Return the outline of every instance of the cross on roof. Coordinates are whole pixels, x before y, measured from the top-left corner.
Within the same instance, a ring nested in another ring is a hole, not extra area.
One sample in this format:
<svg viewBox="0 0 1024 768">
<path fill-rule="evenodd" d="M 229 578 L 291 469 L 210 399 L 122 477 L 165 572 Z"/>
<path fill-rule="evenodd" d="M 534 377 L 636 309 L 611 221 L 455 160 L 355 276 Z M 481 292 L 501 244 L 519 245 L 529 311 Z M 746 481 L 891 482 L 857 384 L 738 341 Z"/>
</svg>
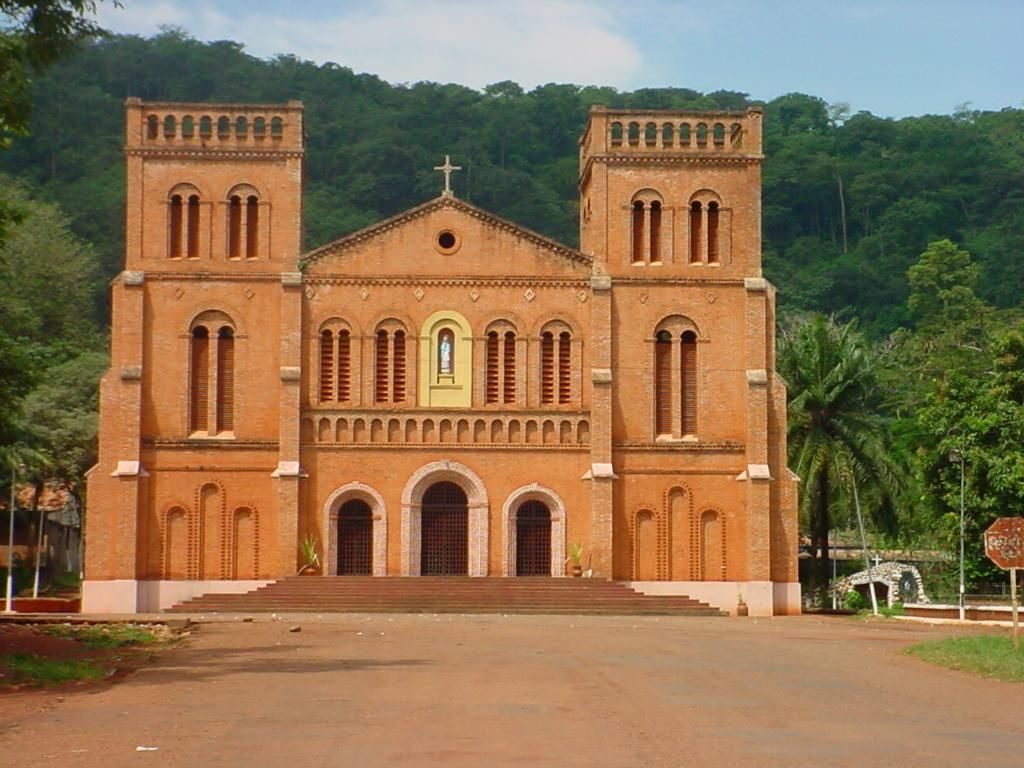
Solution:
<svg viewBox="0 0 1024 768">
<path fill-rule="evenodd" d="M 458 170 L 462 170 L 462 166 L 453 166 L 450 161 L 450 157 L 446 153 L 444 165 L 438 166 L 434 166 L 434 170 L 443 172 L 445 176 L 445 187 L 443 193 L 446 196 L 452 196 L 452 192 L 450 182 L 451 172 Z"/>
</svg>

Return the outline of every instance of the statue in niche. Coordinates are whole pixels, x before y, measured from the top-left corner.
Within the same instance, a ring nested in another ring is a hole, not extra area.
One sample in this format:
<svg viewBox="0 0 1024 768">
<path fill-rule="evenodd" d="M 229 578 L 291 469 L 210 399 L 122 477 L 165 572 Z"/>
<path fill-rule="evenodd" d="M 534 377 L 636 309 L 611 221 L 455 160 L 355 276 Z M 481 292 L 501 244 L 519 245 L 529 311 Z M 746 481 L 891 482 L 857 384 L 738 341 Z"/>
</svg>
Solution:
<svg viewBox="0 0 1024 768">
<path fill-rule="evenodd" d="M 452 340 L 452 335 L 450 331 L 444 331 L 440 334 L 439 347 L 439 373 L 442 375 L 452 375 L 453 371 L 452 360 L 453 347 Z"/>
</svg>

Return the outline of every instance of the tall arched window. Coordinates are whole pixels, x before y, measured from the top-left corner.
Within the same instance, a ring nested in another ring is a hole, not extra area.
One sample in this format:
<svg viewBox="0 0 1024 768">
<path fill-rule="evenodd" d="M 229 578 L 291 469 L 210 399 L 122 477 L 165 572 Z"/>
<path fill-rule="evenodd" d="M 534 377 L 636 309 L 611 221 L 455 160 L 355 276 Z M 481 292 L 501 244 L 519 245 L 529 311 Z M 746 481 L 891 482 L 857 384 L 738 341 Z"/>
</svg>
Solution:
<svg viewBox="0 0 1024 768">
<path fill-rule="evenodd" d="M 648 189 L 637 193 L 634 197 L 631 206 L 631 263 L 639 264 L 662 263 L 662 219 L 663 203 L 660 196 L 656 191 Z"/>
<path fill-rule="evenodd" d="M 182 258 L 182 248 L 183 224 L 184 220 L 183 215 L 183 201 L 181 195 L 171 195 L 169 210 L 169 258 Z"/>
<path fill-rule="evenodd" d="M 209 423 L 209 386 L 210 382 L 209 349 L 209 330 L 203 326 L 197 326 L 192 332 L 190 355 L 191 359 L 190 414 L 190 432 L 207 432 Z"/>
<path fill-rule="evenodd" d="M 214 311 L 201 314 L 193 325 L 190 337 L 189 364 L 189 433 L 209 436 L 231 434 L 235 428 L 235 330 L 225 314 Z"/>
<path fill-rule="evenodd" d="M 702 245 L 703 215 L 703 210 L 701 202 L 695 200 L 690 207 L 690 250 L 689 259 L 690 263 L 701 263 L 703 260 Z"/>
<path fill-rule="evenodd" d="M 235 186 L 229 193 L 227 208 L 227 254 L 229 259 L 256 259 L 259 255 L 259 230 L 260 202 L 258 192 L 248 184 Z"/>
<path fill-rule="evenodd" d="M 405 329 L 390 323 L 377 331 L 375 345 L 375 367 L 374 400 L 379 403 L 405 403 L 407 386 L 406 353 L 406 334 Z"/>
<path fill-rule="evenodd" d="M 172 190 L 168 199 L 168 256 L 175 259 L 185 257 L 192 259 L 199 258 L 200 242 L 200 198 L 197 190 L 189 184 L 180 184 Z"/>
<path fill-rule="evenodd" d="M 540 381 L 541 385 L 540 400 L 542 404 L 571 404 L 573 395 L 573 385 L 572 333 L 562 323 L 557 327 L 547 329 L 542 332 L 540 353 L 541 371 Z"/>
<path fill-rule="evenodd" d="M 321 332 L 319 342 L 319 399 L 320 403 L 349 402 L 351 395 L 351 334 L 347 328 L 335 327 L 337 328 L 324 328 Z"/>
<path fill-rule="evenodd" d="M 693 331 L 685 331 L 680 338 L 680 372 L 681 408 L 681 434 L 684 436 L 697 434 L 697 337 Z"/>
<path fill-rule="evenodd" d="M 217 399 L 216 406 L 217 428 L 218 433 L 232 432 L 234 428 L 234 364 L 234 331 L 227 326 L 219 328 L 217 342 Z"/>
<path fill-rule="evenodd" d="M 654 338 L 653 383 L 654 402 L 653 406 L 654 436 L 679 438 L 696 436 L 698 428 L 698 384 L 699 380 L 698 335 L 691 321 L 681 316 L 674 316 L 663 320 L 656 329 Z"/>
<path fill-rule="evenodd" d="M 713 264 L 718 263 L 719 259 L 719 239 L 718 235 L 719 225 L 719 207 L 717 202 L 712 201 L 708 203 L 707 218 L 707 257 L 708 263 Z"/>
<path fill-rule="evenodd" d="M 517 385 L 516 381 L 517 369 L 517 333 L 504 321 L 500 321 L 488 331 L 486 338 L 485 373 L 485 404 L 511 404 L 517 401 Z"/>
<path fill-rule="evenodd" d="M 672 426 L 672 354 L 671 333 L 666 330 L 658 331 L 655 344 L 655 376 L 654 387 L 656 403 L 655 408 L 655 435 L 671 435 L 673 431 Z"/>
<path fill-rule="evenodd" d="M 189 196 L 188 200 L 187 215 L 187 257 L 191 259 L 198 258 L 199 254 L 200 199 L 197 193 Z"/>
</svg>

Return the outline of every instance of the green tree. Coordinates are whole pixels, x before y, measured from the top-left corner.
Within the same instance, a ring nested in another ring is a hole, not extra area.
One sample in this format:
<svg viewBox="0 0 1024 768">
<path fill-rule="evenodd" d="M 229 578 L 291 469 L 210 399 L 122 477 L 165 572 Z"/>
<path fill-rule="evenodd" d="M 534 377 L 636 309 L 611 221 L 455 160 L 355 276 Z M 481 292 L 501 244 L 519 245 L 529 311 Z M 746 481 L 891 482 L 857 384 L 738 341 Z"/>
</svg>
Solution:
<svg viewBox="0 0 1024 768">
<path fill-rule="evenodd" d="M 828 582 L 829 533 L 837 510 L 849 511 L 852 485 L 855 481 L 865 507 L 878 524 L 891 527 L 894 522 L 894 501 L 901 487 L 901 471 L 888 452 L 889 434 L 880 410 L 881 398 L 877 374 L 883 358 L 857 331 L 853 322 L 842 324 L 818 314 L 798 322 L 782 332 L 778 367 L 789 386 L 789 412 L 788 437 L 790 466 L 801 477 L 800 500 L 801 517 L 810 535 L 812 556 L 818 560 L 812 574 L 812 590 L 823 588 Z"/>
</svg>

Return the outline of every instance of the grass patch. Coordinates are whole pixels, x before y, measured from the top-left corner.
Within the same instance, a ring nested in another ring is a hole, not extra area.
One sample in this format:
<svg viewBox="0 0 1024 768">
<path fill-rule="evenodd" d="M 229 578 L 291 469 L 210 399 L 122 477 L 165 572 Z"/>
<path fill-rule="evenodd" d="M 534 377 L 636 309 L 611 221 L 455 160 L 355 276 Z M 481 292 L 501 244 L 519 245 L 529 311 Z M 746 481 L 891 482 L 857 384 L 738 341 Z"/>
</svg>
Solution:
<svg viewBox="0 0 1024 768">
<path fill-rule="evenodd" d="M 104 677 L 106 673 L 103 668 L 88 660 L 54 660 L 42 658 L 31 654 L 12 654 L 0 657 L 0 668 L 5 668 L 10 671 L 12 683 L 30 682 L 45 686 L 52 686 L 71 681 L 96 680 Z"/>
<path fill-rule="evenodd" d="M 44 628 L 48 634 L 58 637 L 74 639 L 90 649 L 103 649 L 154 644 L 161 640 L 156 633 L 147 628 L 128 624 L 113 624 L 111 625 L 55 625 Z"/>
<path fill-rule="evenodd" d="M 1024 648 L 1014 651 L 1011 637 L 983 636 L 955 638 L 925 643 L 909 647 L 905 652 L 925 661 L 953 669 L 963 670 L 986 677 L 1012 682 L 1024 682 Z"/>
</svg>

